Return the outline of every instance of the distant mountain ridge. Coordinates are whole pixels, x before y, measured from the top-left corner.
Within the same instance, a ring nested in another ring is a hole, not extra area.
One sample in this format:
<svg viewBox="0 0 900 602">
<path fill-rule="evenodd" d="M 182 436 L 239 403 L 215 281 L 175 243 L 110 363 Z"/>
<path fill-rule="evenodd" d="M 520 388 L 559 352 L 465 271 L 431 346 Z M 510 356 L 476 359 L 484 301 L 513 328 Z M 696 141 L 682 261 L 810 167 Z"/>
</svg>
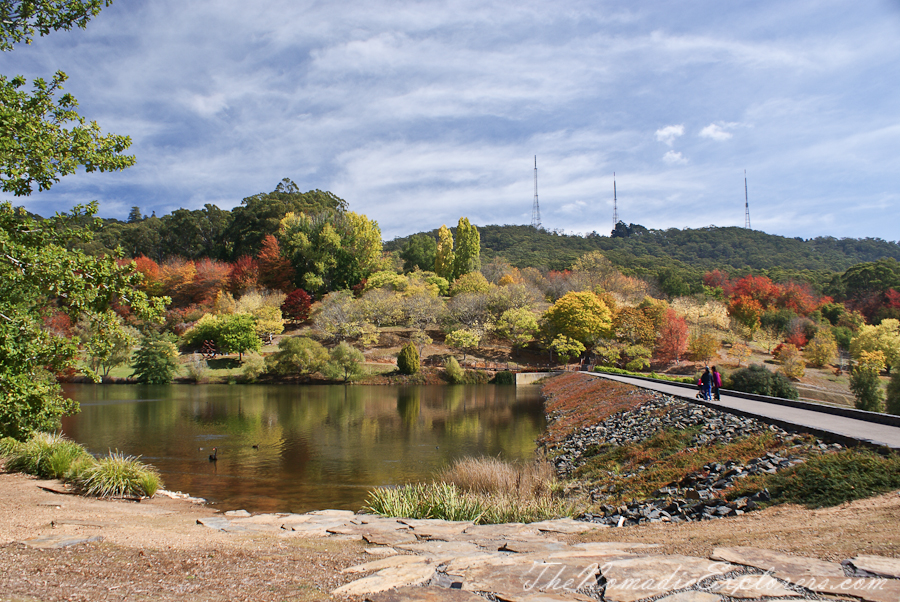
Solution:
<svg viewBox="0 0 900 602">
<path fill-rule="evenodd" d="M 861 239 L 822 237 L 806 240 L 785 237 L 737 227 L 707 227 L 695 229 L 650 230 L 633 224 L 628 228 L 619 228 L 619 232 L 628 231 L 628 235 L 613 237 L 595 235 L 581 236 L 559 234 L 526 226 L 504 225 L 479 226 L 483 262 L 501 256 L 514 266 L 560 270 L 569 268 L 578 257 L 590 251 L 601 251 L 611 261 L 625 271 L 640 275 L 658 275 L 660 271 L 667 268 L 696 275 L 709 270 L 717 269 L 734 273 L 763 272 L 775 276 L 814 272 L 819 274 L 807 274 L 804 279 L 822 282 L 828 274 L 844 271 L 855 264 L 890 257 L 900 260 L 900 244 L 876 238 Z M 385 250 L 400 250 L 411 235 L 385 243 Z M 424 234 L 436 236 L 436 230 Z"/>
</svg>

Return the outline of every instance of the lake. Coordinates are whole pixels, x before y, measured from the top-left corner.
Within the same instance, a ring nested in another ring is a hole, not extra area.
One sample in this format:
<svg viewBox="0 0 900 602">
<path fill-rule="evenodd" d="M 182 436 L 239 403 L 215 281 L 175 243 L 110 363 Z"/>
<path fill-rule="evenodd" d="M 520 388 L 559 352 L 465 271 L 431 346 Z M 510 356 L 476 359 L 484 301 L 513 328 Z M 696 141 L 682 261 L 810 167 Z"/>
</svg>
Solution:
<svg viewBox="0 0 900 602">
<path fill-rule="evenodd" d="M 456 459 L 468 456 L 492 456 L 513 461 L 530 461 L 545 424 L 540 389 L 536 386 L 460 385 L 451 386 L 235 385 L 93 385 L 65 384 L 65 393 L 81 403 L 81 413 L 63 420 L 63 432 L 98 456 L 113 450 L 136 456 L 159 469 L 167 489 L 205 498 L 225 510 L 244 508 L 252 512 L 302 512 L 327 508 L 360 510 L 370 488 L 426 480 Z M 218 448 L 218 460 L 212 463 L 208 458 L 214 446 Z"/>
</svg>

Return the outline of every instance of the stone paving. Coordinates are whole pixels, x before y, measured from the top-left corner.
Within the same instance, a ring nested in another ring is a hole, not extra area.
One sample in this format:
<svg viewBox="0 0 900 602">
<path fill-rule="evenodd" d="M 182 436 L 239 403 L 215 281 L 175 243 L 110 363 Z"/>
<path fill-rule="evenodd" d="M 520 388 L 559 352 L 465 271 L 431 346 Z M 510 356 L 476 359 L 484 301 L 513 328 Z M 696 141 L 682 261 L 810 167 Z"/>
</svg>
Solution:
<svg viewBox="0 0 900 602">
<path fill-rule="evenodd" d="M 357 578 L 331 592 L 336 597 L 350 597 L 377 602 L 482 601 L 519 602 L 588 601 L 625 602 L 744 602 L 748 600 L 862 600 L 866 602 L 900 602 L 900 559 L 862 555 L 836 563 L 748 547 L 716 548 L 709 558 L 658 554 L 654 544 L 607 542 L 568 544 L 559 539 L 565 535 L 605 529 L 605 525 L 563 519 L 527 524 L 477 525 L 472 523 L 435 520 L 392 519 L 329 509 L 305 514 L 271 514 L 251 515 L 241 510 L 198 520 L 199 524 L 226 532 L 267 534 L 278 537 L 325 537 L 363 540 L 370 546 L 365 549 L 372 560 L 342 571 Z"/>
</svg>

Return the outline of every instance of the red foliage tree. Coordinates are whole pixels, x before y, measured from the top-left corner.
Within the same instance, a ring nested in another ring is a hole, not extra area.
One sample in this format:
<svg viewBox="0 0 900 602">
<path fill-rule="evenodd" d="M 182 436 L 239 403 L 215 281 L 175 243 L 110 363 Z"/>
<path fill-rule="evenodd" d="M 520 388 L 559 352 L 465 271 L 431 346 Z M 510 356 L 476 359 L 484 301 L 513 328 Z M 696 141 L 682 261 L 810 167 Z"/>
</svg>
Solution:
<svg viewBox="0 0 900 602">
<path fill-rule="evenodd" d="M 703 277 L 703 282 L 705 286 L 712 288 L 721 288 L 724 294 L 730 297 L 732 293 L 733 285 L 727 274 L 724 273 L 717 269 L 706 273 Z"/>
<path fill-rule="evenodd" d="M 689 337 L 689 333 L 688 326 L 685 319 L 677 315 L 673 309 L 667 309 L 665 316 L 665 321 L 660 331 L 660 335 L 656 349 L 656 356 L 660 359 L 667 361 L 677 361 L 684 353 L 687 348 Z"/>
<path fill-rule="evenodd" d="M 230 264 L 205 258 L 196 262 L 195 267 L 196 271 L 194 279 L 190 286 L 190 297 L 192 302 L 200 304 L 208 304 L 215 300 L 217 294 L 221 291 L 226 289 L 229 281 Z"/>
<path fill-rule="evenodd" d="M 272 235 L 267 235 L 263 241 L 261 249 L 257 256 L 258 272 L 258 281 L 260 285 L 270 289 L 290 292 L 294 287 L 295 272 L 289 260 L 281 254 L 280 247 L 277 239 Z"/>
<path fill-rule="evenodd" d="M 791 310 L 798 314 L 804 316 L 815 310 L 821 303 L 819 299 L 807 284 L 798 284 L 793 282 L 789 282 L 781 287 L 781 292 L 776 302 L 777 307 Z"/>
<path fill-rule="evenodd" d="M 258 263 L 254 258 L 245 255 L 241 257 L 230 266 L 228 278 L 228 286 L 230 291 L 235 295 L 240 295 L 247 291 L 256 287 L 258 283 L 259 273 L 259 267 Z"/>
<path fill-rule="evenodd" d="M 133 260 L 136 265 L 136 270 L 143 275 L 144 278 L 141 287 L 144 291 L 150 294 L 161 294 L 162 287 L 160 266 L 153 260 L 143 255 L 137 257 Z"/>
<path fill-rule="evenodd" d="M 757 301 L 761 306 L 763 310 L 767 309 L 774 304 L 781 294 L 781 288 L 765 276 L 754 276 L 750 275 L 736 281 L 733 286 L 732 297 L 743 297 Z"/>
<path fill-rule="evenodd" d="M 312 298 L 302 289 L 296 289 L 288 294 L 281 307 L 283 316 L 295 322 L 301 322 L 308 319 Z"/>
</svg>

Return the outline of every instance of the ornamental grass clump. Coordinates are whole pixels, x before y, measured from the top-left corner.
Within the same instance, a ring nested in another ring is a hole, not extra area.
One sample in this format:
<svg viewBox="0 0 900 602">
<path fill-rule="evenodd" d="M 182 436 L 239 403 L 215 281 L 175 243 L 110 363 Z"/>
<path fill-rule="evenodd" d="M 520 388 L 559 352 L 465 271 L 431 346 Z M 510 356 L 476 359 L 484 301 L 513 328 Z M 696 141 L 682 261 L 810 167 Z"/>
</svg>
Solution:
<svg viewBox="0 0 900 602">
<path fill-rule="evenodd" d="M 100 497 L 120 497 L 127 496 L 150 497 L 157 491 L 161 484 L 159 476 L 155 469 L 140 462 L 138 457 L 127 456 L 117 451 L 111 452 L 107 457 L 98 459 L 95 464 L 83 470 L 75 481 L 76 486 L 83 494 Z"/>
<path fill-rule="evenodd" d="M 6 458 L 6 466 L 7 470 L 35 475 L 44 478 L 64 478 L 69 470 L 72 463 L 82 458 L 91 458 L 87 451 L 80 445 L 58 434 L 37 433 L 23 443 L 4 443 L 2 451 Z"/>
</svg>

